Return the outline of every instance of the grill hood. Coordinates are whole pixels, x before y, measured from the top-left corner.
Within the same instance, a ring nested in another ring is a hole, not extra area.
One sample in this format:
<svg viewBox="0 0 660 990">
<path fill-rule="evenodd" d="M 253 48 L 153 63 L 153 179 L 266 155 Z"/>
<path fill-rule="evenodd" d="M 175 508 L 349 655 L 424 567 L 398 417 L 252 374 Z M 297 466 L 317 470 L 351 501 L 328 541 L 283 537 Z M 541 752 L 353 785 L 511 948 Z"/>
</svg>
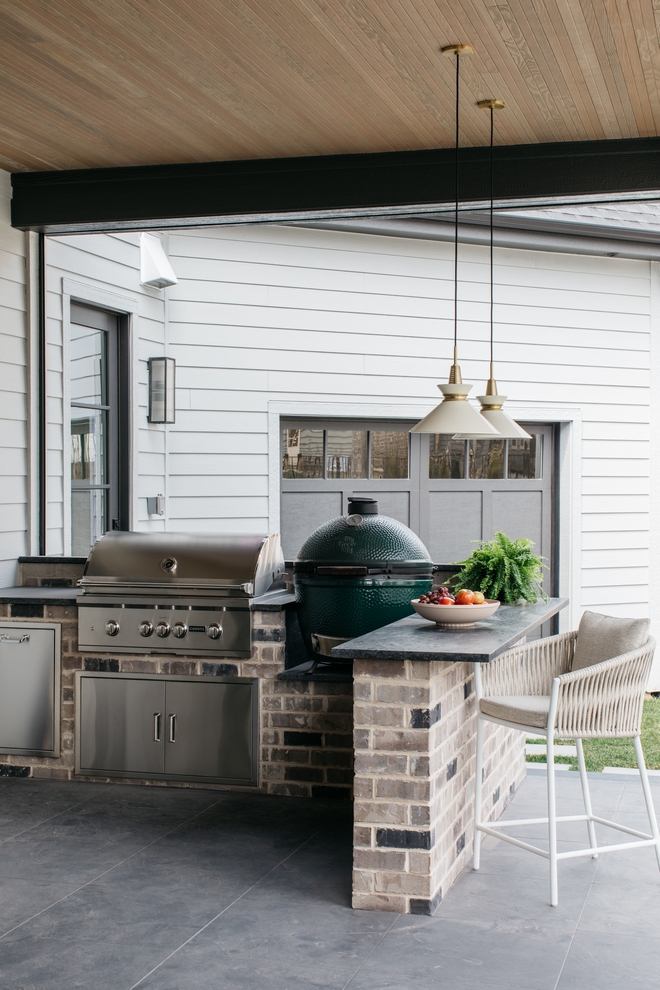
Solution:
<svg viewBox="0 0 660 990">
<path fill-rule="evenodd" d="M 149 588 L 152 592 L 165 593 L 203 590 L 214 593 L 256 597 L 265 594 L 284 572 L 284 566 L 279 536 L 194 533 L 149 533 L 121 532 L 107 534 L 98 541 L 90 552 L 80 583 L 84 593 L 116 592 L 120 589 L 125 593 L 145 593 Z"/>
</svg>

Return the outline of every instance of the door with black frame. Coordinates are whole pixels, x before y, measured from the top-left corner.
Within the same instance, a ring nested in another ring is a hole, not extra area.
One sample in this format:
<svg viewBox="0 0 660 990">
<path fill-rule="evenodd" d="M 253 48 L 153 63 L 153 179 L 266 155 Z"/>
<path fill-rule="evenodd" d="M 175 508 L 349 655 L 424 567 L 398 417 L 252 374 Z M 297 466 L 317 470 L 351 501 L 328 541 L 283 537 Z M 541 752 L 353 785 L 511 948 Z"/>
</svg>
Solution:
<svg viewBox="0 0 660 990">
<path fill-rule="evenodd" d="M 71 302 L 69 357 L 71 471 L 71 554 L 86 556 L 96 541 L 108 531 L 128 528 L 128 335 L 126 319 L 116 313 Z"/>
<path fill-rule="evenodd" d="M 546 558 L 543 586 L 548 594 L 556 594 L 555 451 L 555 428 L 552 424 L 522 423 L 532 439 L 458 441 L 443 435 L 409 434 L 414 422 L 282 420 L 281 441 L 281 532 L 285 559 L 294 559 L 305 538 L 324 522 L 346 512 L 348 496 L 360 495 L 378 498 L 380 512 L 402 521 L 421 537 L 436 564 L 449 565 L 466 558 L 475 548 L 475 540 L 488 539 L 499 530 L 511 538 L 526 537 L 534 541 L 535 551 Z"/>
</svg>

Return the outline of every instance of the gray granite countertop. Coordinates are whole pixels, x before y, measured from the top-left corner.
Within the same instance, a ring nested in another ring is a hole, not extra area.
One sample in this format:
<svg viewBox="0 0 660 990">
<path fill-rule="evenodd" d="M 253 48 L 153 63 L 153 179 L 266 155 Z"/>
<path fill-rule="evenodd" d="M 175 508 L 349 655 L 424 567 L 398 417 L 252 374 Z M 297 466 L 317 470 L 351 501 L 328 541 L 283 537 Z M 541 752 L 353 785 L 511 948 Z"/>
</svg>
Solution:
<svg viewBox="0 0 660 990">
<path fill-rule="evenodd" d="M 531 605 L 501 606 L 492 617 L 466 629 L 445 629 L 416 615 L 407 617 L 356 638 L 333 649 L 331 654 L 336 657 L 387 660 L 468 661 L 489 662 L 540 625 L 555 615 L 569 603 L 567 598 L 552 598 L 547 601 Z"/>
<path fill-rule="evenodd" d="M 253 611 L 280 611 L 288 605 L 295 603 L 295 595 L 285 589 L 279 589 L 252 600 L 249 608 Z"/>
<path fill-rule="evenodd" d="M 81 592 L 80 588 L 64 587 L 20 587 L 0 588 L 0 604 L 68 605 L 75 602 Z"/>
</svg>

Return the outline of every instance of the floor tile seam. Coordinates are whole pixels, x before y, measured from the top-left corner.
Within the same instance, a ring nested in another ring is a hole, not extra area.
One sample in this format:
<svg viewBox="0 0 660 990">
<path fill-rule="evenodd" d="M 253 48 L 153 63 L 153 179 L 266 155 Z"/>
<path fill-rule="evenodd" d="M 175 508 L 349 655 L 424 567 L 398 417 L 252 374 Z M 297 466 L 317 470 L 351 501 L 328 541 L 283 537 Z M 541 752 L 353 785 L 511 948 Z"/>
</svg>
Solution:
<svg viewBox="0 0 660 990">
<path fill-rule="evenodd" d="M 221 911 L 212 918 L 189 938 L 170 953 L 128 989 L 135 990 L 149 977 L 195 939 L 199 935 L 208 928 L 281 866 L 317 836 L 334 823 L 336 817 L 331 819 L 313 833 L 279 862 L 269 870 L 258 880 L 250 886 Z"/>
<path fill-rule="evenodd" d="M 133 947 L 138 948 L 144 944 L 145 939 L 133 941 L 127 941 L 123 939 L 111 939 L 101 936 L 86 936 L 78 934 L 71 936 L 40 933 L 36 934 L 26 934 L 21 938 L 20 936 L 15 939 L 8 939 L 4 945 L 14 944 L 28 939 L 32 939 L 47 942 L 53 942 L 67 944 L 101 944 L 111 946 Z M 0 988 L 4 989 L 0 983 Z"/>
<path fill-rule="evenodd" d="M 178 825 L 154 839 L 119 862 L 98 874 L 85 883 L 79 885 L 72 890 L 43 909 L 2 934 L 0 934 L 0 941 L 26 924 L 50 910 L 54 907 L 114 870 L 121 866 L 165 837 L 178 829 L 182 825 Z M 199 812 L 187 820 L 183 824 L 192 821 L 203 812 Z M 221 802 L 215 801 L 216 804 Z"/>
<path fill-rule="evenodd" d="M 397 922 L 402 916 L 401 914 L 397 913 L 394 917 L 391 924 L 381 936 L 371 950 L 362 961 L 354 972 L 342 988 L 342 990 L 347 990 L 351 983 L 362 969 L 369 959 L 378 948 Z"/>
<path fill-rule="evenodd" d="M 37 822 L 30 826 L 0 840 L 0 845 L 10 841 L 50 821 L 52 821 L 64 814 L 70 813 L 82 807 L 95 799 L 95 795 L 83 801 L 79 802 L 66 808 L 56 814 Z"/>
<path fill-rule="evenodd" d="M 639 931 L 620 931 L 609 928 L 587 927 L 581 927 L 577 935 L 580 936 L 583 934 L 588 935 L 603 935 L 615 937 L 626 937 L 641 938 L 649 942 L 655 942 L 660 945 L 660 935 L 647 934 Z"/>
</svg>

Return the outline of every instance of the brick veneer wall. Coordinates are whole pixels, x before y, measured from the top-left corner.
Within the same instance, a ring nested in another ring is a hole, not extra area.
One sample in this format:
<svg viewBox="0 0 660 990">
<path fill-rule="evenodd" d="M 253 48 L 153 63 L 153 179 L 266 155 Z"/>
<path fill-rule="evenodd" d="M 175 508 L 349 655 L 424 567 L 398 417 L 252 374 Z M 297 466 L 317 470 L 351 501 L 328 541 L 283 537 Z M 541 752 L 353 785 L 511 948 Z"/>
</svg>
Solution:
<svg viewBox="0 0 660 990">
<path fill-rule="evenodd" d="M 476 714 L 473 667 L 467 663 L 354 660 L 355 829 L 354 842 L 353 907 L 419 914 L 432 914 L 446 891 L 471 859 L 476 735 Z M 498 818 L 525 775 L 524 734 L 487 723 L 485 738 L 484 793 L 484 819 Z"/>
<path fill-rule="evenodd" d="M 260 790 L 266 793 L 298 796 L 351 797 L 352 790 L 352 684 L 346 683 L 277 680 L 284 667 L 285 612 L 257 611 L 253 612 L 254 650 L 250 659 L 212 659 L 103 653 L 78 652 L 76 606 L 19 604 L 0 606 L 0 619 L 21 622 L 47 621 L 61 623 L 62 639 L 61 753 L 60 758 L 0 754 L 0 774 L 68 779 L 74 775 L 74 743 L 75 713 L 74 676 L 76 670 L 174 675 L 239 676 L 258 678 L 260 683 Z M 81 779 L 225 789 L 255 790 L 203 783 L 95 776 Z"/>
</svg>

